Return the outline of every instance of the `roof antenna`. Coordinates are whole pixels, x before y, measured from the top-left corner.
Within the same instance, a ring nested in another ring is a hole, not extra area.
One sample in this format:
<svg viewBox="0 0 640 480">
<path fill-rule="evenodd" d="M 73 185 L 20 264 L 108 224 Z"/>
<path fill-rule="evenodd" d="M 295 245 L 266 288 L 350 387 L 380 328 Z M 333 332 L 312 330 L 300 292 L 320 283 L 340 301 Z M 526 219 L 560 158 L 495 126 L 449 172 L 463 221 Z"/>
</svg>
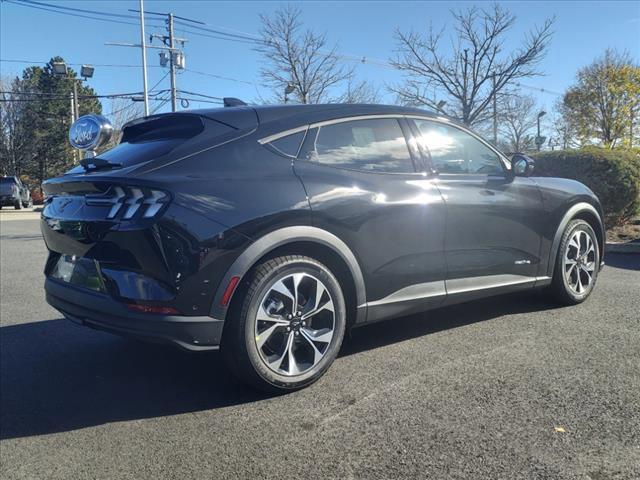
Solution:
<svg viewBox="0 0 640 480">
<path fill-rule="evenodd" d="M 248 105 L 246 103 L 241 100 L 237 98 L 231 97 L 224 97 L 223 100 L 224 107 L 244 106 Z"/>
</svg>

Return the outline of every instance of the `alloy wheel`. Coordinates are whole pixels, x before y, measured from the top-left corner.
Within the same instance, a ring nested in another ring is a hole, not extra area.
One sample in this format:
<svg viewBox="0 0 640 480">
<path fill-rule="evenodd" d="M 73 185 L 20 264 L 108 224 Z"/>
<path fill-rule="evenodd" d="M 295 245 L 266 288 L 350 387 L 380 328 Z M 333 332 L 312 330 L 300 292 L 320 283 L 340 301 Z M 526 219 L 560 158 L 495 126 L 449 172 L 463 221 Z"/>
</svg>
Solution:
<svg viewBox="0 0 640 480">
<path fill-rule="evenodd" d="M 567 244 L 563 259 L 563 263 L 565 278 L 569 287 L 575 294 L 582 295 L 589 289 L 594 280 L 594 275 L 596 267 L 596 252 L 594 242 L 590 235 L 585 230 L 576 230 L 571 236 Z"/>
<path fill-rule="evenodd" d="M 293 376 L 302 374 L 314 367 L 320 362 L 329 348 L 335 330 L 335 311 L 330 292 L 320 279 L 308 273 L 293 273 L 277 279 L 269 286 L 258 307 L 255 324 L 255 341 L 260 357 L 268 368 L 280 375 Z"/>
</svg>

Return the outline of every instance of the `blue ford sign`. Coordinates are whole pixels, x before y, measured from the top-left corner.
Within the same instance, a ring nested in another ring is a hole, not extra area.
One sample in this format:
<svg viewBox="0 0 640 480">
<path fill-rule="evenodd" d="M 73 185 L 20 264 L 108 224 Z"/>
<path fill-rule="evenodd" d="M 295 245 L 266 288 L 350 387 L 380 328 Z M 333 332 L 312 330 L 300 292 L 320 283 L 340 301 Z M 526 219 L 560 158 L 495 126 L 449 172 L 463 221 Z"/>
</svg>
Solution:
<svg viewBox="0 0 640 480">
<path fill-rule="evenodd" d="M 92 151 L 105 144 L 110 138 L 113 132 L 113 128 L 109 121 L 103 116 L 95 114 L 90 114 L 81 117 L 72 124 L 69 133 L 69 139 L 72 146 L 78 149 L 83 150 Z"/>
</svg>

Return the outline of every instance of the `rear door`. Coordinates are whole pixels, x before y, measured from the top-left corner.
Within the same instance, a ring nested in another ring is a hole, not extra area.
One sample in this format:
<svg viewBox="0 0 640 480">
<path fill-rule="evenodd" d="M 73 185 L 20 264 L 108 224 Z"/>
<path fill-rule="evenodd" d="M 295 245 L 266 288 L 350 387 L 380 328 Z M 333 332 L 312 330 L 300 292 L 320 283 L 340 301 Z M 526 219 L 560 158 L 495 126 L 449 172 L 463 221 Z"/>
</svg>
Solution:
<svg viewBox="0 0 640 480">
<path fill-rule="evenodd" d="M 498 152 L 469 132 L 454 125 L 430 119 L 413 119 L 421 144 L 428 153 L 431 166 L 436 173 L 436 181 L 445 201 L 447 210 L 445 249 L 447 268 L 447 292 L 451 294 L 517 285 L 525 285 L 534 283 L 540 257 L 541 232 L 544 219 L 541 196 L 537 186 L 531 179 L 511 175 L 504 160 Z"/>
<path fill-rule="evenodd" d="M 422 160 L 407 142 L 408 131 L 406 121 L 401 118 L 368 117 L 352 119 L 343 119 L 310 126 L 294 168 L 296 173 L 303 181 L 310 203 L 314 225 L 333 233 L 346 242 L 358 259 L 364 276 L 368 303 L 368 321 L 419 310 L 426 305 L 443 301 L 445 268 L 443 252 L 445 212 L 442 198 L 433 182 L 425 177 Z"/>
</svg>

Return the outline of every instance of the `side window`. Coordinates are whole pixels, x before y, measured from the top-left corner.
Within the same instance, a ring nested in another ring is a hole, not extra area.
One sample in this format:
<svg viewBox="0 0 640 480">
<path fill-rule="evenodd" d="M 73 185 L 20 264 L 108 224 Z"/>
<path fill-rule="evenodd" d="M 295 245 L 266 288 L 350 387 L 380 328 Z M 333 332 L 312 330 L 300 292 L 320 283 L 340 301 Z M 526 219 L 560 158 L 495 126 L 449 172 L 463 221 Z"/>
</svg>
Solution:
<svg viewBox="0 0 640 480">
<path fill-rule="evenodd" d="M 447 125 L 426 120 L 414 120 L 420 135 L 419 140 L 424 148 L 430 153 L 432 167 L 440 173 L 467 174 L 503 174 L 504 170 L 499 156 L 487 146 L 463 130 Z"/>
<path fill-rule="evenodd" d="M 268 144 L 271 148 L 275 149 L 277 152 L 290 157 L 297 157 L 300 146 L 304 138 L 305 134 L 305 130 L 285 136 L 273 141 Z"/>
<path fill-rule="evenodd" d="M 379 173 L 414 173 L 413 164 L 403 132 L 396 118 L 386 119 L 368 119 L 343 122 L 320 127 L 315 138 L 315 144 L 310 146 L 307 159 L 316 162 L 332 166 Z"/>
</svg>

